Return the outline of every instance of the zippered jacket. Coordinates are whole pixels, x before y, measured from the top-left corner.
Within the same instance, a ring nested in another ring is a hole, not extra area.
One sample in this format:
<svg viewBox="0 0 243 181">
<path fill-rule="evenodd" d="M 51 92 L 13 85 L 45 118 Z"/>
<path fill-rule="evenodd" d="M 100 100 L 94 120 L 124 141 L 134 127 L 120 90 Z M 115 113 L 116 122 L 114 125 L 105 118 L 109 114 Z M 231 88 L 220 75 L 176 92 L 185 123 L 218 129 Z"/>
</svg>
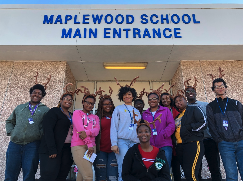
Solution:
<svg viewBox="0 0 243 181">
<path fill-rule="evenodd" d="M 170 181 L 169 165 L 166 159 L 164 150 L 160 150 L 157 155 L 153 164 L 147 169 L 142 160 L 142 157 L 139 151 L 138 146 L 140 144 L 136 144 L 130 148 L 129 149 L 126 154 L 123 161 L 122 170 L 122 177 L 123 181 Z"/>
<path fill-rule="evenodd" d="M 202 141 L 204 137 L 204 131 L 206 128 L 206 118 L 201 108 L 196 106 L 187 106 L 184 115 L 181 120 L 180 136 L 182 140 L 182 143 L 192 142 L 193 141 Z"/>
<path fill-rule="evenodd" d="M 7 136 L 11 136 L 10 140 L 15 143 L 18 144 L 23 144 L 23 145 L 27 144 L 31 142 L 40 140 L 43 133 L 42 125 L 42 121 L 44 116 L 49 110 L 47 106 L 42 103 L 39 104 L 38 107 L 32 117 L 34 123 L 30 124 L 28 119 L 31 118 L 31 114 L 29 108 L 29 102 L 27 102 L 27 103 L 19 105 L 16 107 L 10 116 L 6 121 L 6 128 Z"/>
<path fill-rule="evenodd" d="M 168 108 L 166 107 L 159 106 L 159 108 L 156 112 L 154 118 L 155 120 L 158 116 L 160 118 L 161 122 L 161 124 L 159 120 L 156 120 L 155 124 L 157 132 L 157 135 L 152 135 L 154 134 L 151 132 L 150 144 L 156 147 L 159 148 L 167 146 L 171 146 L 172 148 L 172 142 L 171 135 L 174 133 L 175 129 L 175 122 L 173 118 L 172 114 Z M 150 123 L 154 122 L 153 121 L 153 117 L 150 111 L 150 108 L 143 113 L 143 114 L 142 118 Z M 153 124 L 150 124 L 151 130 L 154 129 Z"/>
<path fill-rule="evenodd" d="M 206 106 L 209 104 L 207 102 L 197 101 L 193 103 L 192 104 L 188 102 L 188 106 L 197 106 L 201 108 L 203 112 L 205 117 L 207 117 L 206 114 Z M 204 139 L 211 138 L 212 138 L 212 137 L 209 131 L 208 124 L 208 122 L 206 126 L 208 127 L 204 130 Z"/>
<path fill-rule="evenodd" d="M 243 116 L 243 108 L 242 104 L 238 101 L 233 99 L 228 98 L 228 102 L 226 108 L 225 117 L 221 111 L 222 110 L 224 113 L 226 102 L 227 102 L 227 98 L 224 99 L 218 98 L 218 104 L 216 99 L 210 103 L 209 104 L 206 108 L 208 124 L 209 124 L 209 130 L 214 140 L 217 142 L 225 141 L 230 142 L 236 142 L 242 140 L 243 140 L 243 128 L 242 124 Z M 226 128 L 222 125 L 224 120 L 228 121 L 228 127 L 226 131 Z M 221 106 L 221 110 L 220 109 Z"/>
</svg>

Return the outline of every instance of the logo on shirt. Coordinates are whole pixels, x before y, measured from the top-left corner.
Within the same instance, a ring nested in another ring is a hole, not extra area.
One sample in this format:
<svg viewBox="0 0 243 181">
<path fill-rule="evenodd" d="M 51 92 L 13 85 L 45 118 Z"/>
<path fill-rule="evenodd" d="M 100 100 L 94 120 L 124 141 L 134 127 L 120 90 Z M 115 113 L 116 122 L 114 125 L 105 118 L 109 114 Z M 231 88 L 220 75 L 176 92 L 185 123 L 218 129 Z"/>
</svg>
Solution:
<svg viewBox="0 0 243 181">
<path fill-rule="evenodd" d="M 161 170 L 161 169 L 165 163 L 165 160 L 163 160 L 160 158 L 156 158 L 156 161 L 155 166 L 157 170 Z"/>
<path fill-rule="evenodd" d="M 92 129 L 95 127 L 96 123 L 95 119 L 93 119 L 91 120 L 87 115 L 87 122 L 85 125 L 84 123 L 86 116 L 84 115 L 83 114 L 82 118 L 84 126 L 84 127 L 88 127 L 89 123 L 93 124 L 92 125 Z"/>
</svg>

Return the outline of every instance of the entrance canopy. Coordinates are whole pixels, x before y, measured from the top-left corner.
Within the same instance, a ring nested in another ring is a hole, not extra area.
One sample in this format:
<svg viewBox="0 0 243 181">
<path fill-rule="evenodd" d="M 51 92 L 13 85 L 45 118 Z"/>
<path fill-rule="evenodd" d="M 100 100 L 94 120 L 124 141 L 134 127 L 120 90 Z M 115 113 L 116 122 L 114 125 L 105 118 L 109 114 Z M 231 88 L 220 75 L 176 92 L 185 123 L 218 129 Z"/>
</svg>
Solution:
<svg viewBox="0 0 243 181">
<path fill-rule="evenodd" d="M 149 81 L 147 80 L 162 81 L 169 81 L 173 76 L 181 60 L 243 60 L 243 45 L 203 46 L 157 46 L 153 45 L 145 46 L 138 46 L 140 45 L 132 46 L 92 46 L 86 45 L 80 46 L 65 45 L 59 46 L 55 45 L 53 46 L 47 45 L 49 46 L 0 46 L 0 57 L 1 61 L 9 60 L 18 61 L 67 61 L 71 68 L 73 74 L 76 80 L 105 80 L 103 81 L 114 80 L 113 77 L 116 77 L 121 80 L 130 80 L 138 75 L 140 76 L 139 80 Z M 147 68 L 144 70 L 106 70 L 103 66 L 103 62 L 148 62 Z"/>
</svg>

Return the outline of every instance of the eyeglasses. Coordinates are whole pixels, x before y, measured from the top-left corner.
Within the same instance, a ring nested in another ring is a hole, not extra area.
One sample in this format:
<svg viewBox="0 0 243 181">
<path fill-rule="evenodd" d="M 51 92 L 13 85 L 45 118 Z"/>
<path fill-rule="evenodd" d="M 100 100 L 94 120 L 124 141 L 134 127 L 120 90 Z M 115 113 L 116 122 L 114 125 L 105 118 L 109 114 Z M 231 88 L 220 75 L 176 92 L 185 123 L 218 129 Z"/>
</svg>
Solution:
<svg viewBox="0 0 243 181">
<path fill-rule="evenodd" d="M 74 100 L 73 99 L 69 99 L 66 97 L 65 97 L 62 99 L 66 101 L 73 102 Z"/>
<path fill-rule="evenodd" d="M 195 90 L 187 90 L 186 93 L 195 93 Z"/>
<path fill-rule="evenodd" d="M 225 88 L 224 84 L 223 84 L 219 86 L 214 86 L 215 89 L 218 89 Z"/>
<path fill-rule="evenodd" d="M 89 105 L 94 106 L 95 103 L 92 103 L 88 101 L 83 101 L 85 102 Z"/>
<path fill-rule="evenodd" d="M 152 98 L 149 98 L 148 101 L 152 101 L 153 100 L 154 101 L 159 99 L 155 97 Z"/>
</svg>

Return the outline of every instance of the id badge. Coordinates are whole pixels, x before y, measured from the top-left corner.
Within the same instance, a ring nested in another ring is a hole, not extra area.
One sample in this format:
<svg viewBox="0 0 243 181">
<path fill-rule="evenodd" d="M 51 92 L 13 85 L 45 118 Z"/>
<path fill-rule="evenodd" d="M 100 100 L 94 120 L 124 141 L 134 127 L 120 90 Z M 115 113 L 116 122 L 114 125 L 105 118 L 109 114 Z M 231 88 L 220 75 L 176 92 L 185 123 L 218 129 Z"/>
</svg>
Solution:
<svg viewBox="0 0 243 181">
<path fill-rule="evenodd" d="M 33 124 L 34 123 L 33 118 L 29 118 L 29 120 L 28 118 L 29 124 Z"/>
<path fill-rule="evenodd" d="M 134 124 L 130 124 L 129 126 L 129 130 L 133 130 L 134 126 Z"/>
<path fill-rule="evenodd" d="M 228 125 L 228 121 L 227 120 L 223 120 L 223 126 L 227 131 Z"/>
<path fill-rule="evenodd" d="M 153 135 L 157 135 L 157 130 L 156 129 L 152 129 Z"/>
</svg>

